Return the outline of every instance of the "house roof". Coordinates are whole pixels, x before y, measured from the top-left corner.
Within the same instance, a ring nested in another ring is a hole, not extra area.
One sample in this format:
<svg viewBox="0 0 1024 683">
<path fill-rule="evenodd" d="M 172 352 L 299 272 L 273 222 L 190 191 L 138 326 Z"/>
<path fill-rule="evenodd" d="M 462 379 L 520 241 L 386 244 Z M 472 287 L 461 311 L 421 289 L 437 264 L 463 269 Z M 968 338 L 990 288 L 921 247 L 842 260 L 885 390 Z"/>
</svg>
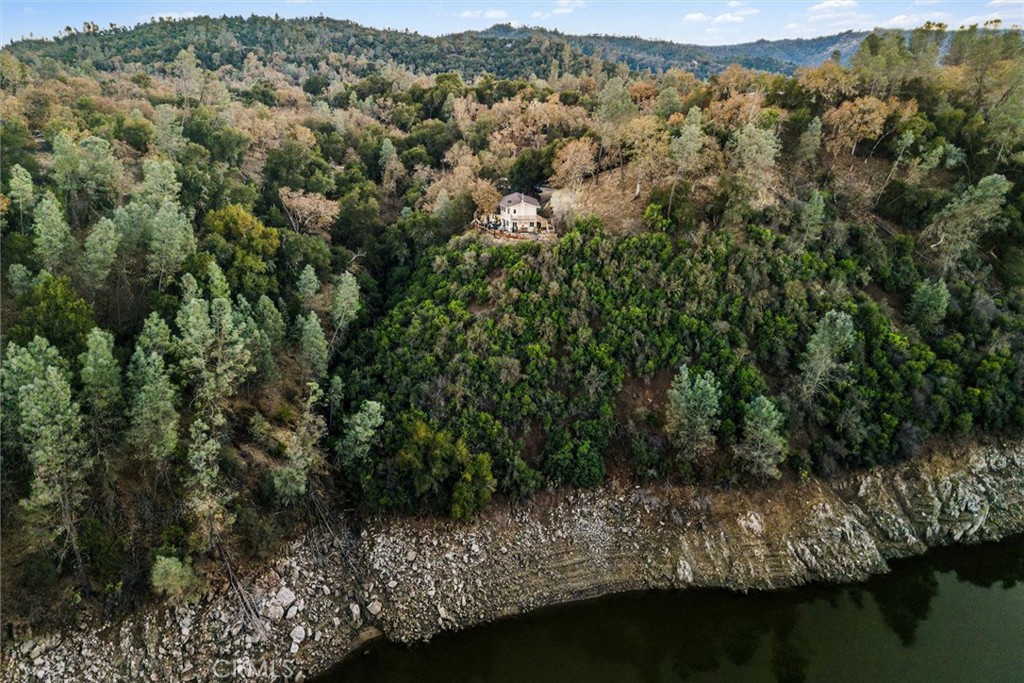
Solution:
<svg viewBox="0 0 1024 683">
<path fill-rule="evenodd" d="M 500 200 L 499 206 L 504 207 L 510 207 L 518 205 L 522 203 L 526 203 L 539 208 L 541 203 L 536 198 L 520 193 L 513 193 L 508 195 L 507 195 Z"/>
</svg>

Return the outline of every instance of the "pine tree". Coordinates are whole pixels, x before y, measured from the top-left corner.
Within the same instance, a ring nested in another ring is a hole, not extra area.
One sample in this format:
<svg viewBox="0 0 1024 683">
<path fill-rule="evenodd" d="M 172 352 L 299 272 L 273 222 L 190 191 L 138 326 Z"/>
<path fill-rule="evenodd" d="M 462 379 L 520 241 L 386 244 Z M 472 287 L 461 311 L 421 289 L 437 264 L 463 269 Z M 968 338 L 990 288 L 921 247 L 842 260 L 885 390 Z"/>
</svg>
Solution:
<svg viewBox="0 0 1024 683">
<path fill-rule="evenodd" d="M 72 260 L 77 249 L 77 243 L 74 239 L 61 209 L 53 195 L 47 191 L 34 210 L 34 246 L 37 257 L 46 269 L 55 274 L 66 272 L 72 265 Z"/>
<path fill-rule="evenodd" d="M 313 381 L 318 381 L 326 377 L 329 359 L 328 345 L 318 317 L 312 310 L 306 317 L 300 318 L 299 341 L 299 363 L 305 372 L 306 377 Z"/>
<path fill-rule="evenodd" d="M 921 239 L 928 243 L 928 248 L 935 253 L 943 275 L 956 269 L 965 255 L 975 248 L 978 239 L 994 227 L 1004 203 L 1006 194 L 1013 185 L 1003 176 L 994 174 L 981 179 L 976 185 L 969 188 L 940 211 L 921 235 Z"/>
<path fill-rule="evenodd" d="M 828 312 L 819 321 L 814 332 L 808 342 L 806 352 L 800 366 L 801 372 L 800 394 L 805 403 L 811 403 L 820 393 L 845 367 L 839 360 L 852 345 L 855 339 L 855 327 L 849 313 L 833 310 Z"/>
<path fill-rule="evenodd" d="M 357 412 L 347 418 L 343 438 L 338 442 L 336 451 L 341 467 L 352 470 L 352 474 L 359 476 L 366 471 L 372 445 L 380 428 L 384 422 L 384 406 L 376 401 L 364 401 Z"/>
<path fill-rule="evenodd" d="M 121 419 L 123 412 L 123 402 L 120 367 L 113 354 L 114 340 L 112 334 L 94 327 L 87 337 L 87 351 L 80 356 L 81 376 L 84 398 L 89 411 L 93 446 L 98 450 L 108 444 Z"/>
<path fill-rule="evenodd" d="M 824 194 L 816 188 L 802 209 L 800 220 L 800 242 L 801 246 L 817 242 L 821 236 L 825 218 Z"/>
<path fill-rule="evenodd" d="M 746 470 L 763 481 L 780 477 L 779 467 L 785 458 L 786 439 L 780 430 L 785 418 L 769 399 L 759 395 L 746 406 L 744 418 L 744 436 L 739 452 Z"/>
<path fill-rule="evenodd" d="M 19 389 L 18 407 L 22 420 L 20 432 L 33 474 L 30 497 L 21 501 L 34 532 L 34 542 L 45 547 L 52 546 L 60 537 L 64 541 L 59 556 L 62 560 L 68 551 L 72 552 L 83 586 L 88 590 L 85 568 L 77 533 L 78 522 L 87 493 L 85 478 L 91 465 L 82 441 L 82 418 L 79 405 L 72 400 L 71 387 L 66 373 L 56 366 L 48 365 L 42 377 Z"/>
<path fill-rule="evenodd" d="M 338 279 L 334 287 L 331 300 L 330 316 L 334 329 L 329 347 L 333 350 L 338 339 L 347 329 L 349 325 L 355 318 L 361 306 L 359 285 L 354 275 L 349 272 L 344 272 Z"/>
<path fill-rule="evenodd" d="M 230 300 L 219 296 L 210 301 L 201 297 L 198 285 L 189 273 L 182 280 L 183 298 L 176 320 L 178 335 L 174 345 L 182 377 L 188 378 L 194 387 L 197 411 L 205 413 L 211 429 L 218 429 L 225 422 L 222 413 L 225 403 L 252 371 L 250 352 L 245 342 L 242 326 L 238 324 Z M 216 264 L 210 264 L 210 270 L 217 269 Z"/>
<path fill-rule="evenodd" d="M 196 241 L 190 222 L 181 212 L 176 203 L 165 201 L 152 218 L 152 227 L 148 265 L 150 277 L 157 281 L 158 289 L 162 291 L 171 278 L 177 274 L 185 261 L 196 249 Z"/>
<path fill-rule="evenodd" d="M 730 165 L 731 169 L 738 179 L 743 190 L 755 204 L 762 203 L 772 185 L 775 176 L 776 160 L 780 152 L 780 143 L 774 131 L 760 128 L 752 123 L 748 123 L 737 131 L 733 137 Z"/>
<path fill-rule="evenodd" d="M 711 371 L 707 371 L 701 375 L 691 374 L 689 366 L 682 364 L 667 394 L 668 399 L 666 421 L 666 429 L 671 439 L 680 451 L 685 462 L 691 462 L 711 452 L 715 446 L 714 431 L 717 427 L 721 390 L 716 379 Z"/>
<path fill-rule="evenodd" d="M 11 199 L 19 212 L 19 229 L 25 230 L 25 215 L 32 207 L 35 195 L 35 190 L 31 174 L 20 165 L 16 164 L 10 168 L 9 193 Z"/>
<path fill-rule="evenodd" d="M 822 126 L 820 118 L 816 117 L 810 121 L 807 129 L 799 138 L 795 155 L 795 160 L 798 168 L 813 168 L 815 162 L 821 147 L 822 135 Z"/>
<path fill-rule="evenodd" d="M 127 439 L 133 450 L 140 454 L 142 458 L 155 464 L 158 470 L 164 470 L 177 445 L 179 417 L 176 408 L 178 393 L 166 370 L 163 356 L 155 351 L 147 351 L 140 342 L 133 355 L 129 368 L 130 404 L 128 411 L 129 426 Z"/>
<path fill-rule="evenodd" d="M 917 286 L 913 294 L 907 311 L 915 324 L 921 332 L 929 332 L 945 318 L 950 300 L 950 293 L 943 279 L 936 282 L 921 281 Z"/>
<path fill-rule="evenodd" d="M 312 381 L 307 388 L 307 396 L 304 402 L 302 417 L 286 444 L 287 463 L 274 470 L 272 478 L 276 494 L 284 504 L 293 503 L 306 492 L 309 476 L 323 465 L 323 455 L 319 447 L 320 442 L 326 432 L 325 420 L 316 412 L 316 407 L 323 398 L 323 393 L 318 384 Z"/>
<path fill-rule="evenodd" d="M 270 341 L 272 350 L 276 352 L 281 350 L 287 331 L 287 324 L 280 310 L 266 295 L 261 295 L 256 305 L 255 318 L 259 326 L 267 335 Z"/>
<path fill-rule="evenodd" d="M 161 104 L 154 109 L 154 143 L 156 148 L 172 159 L 176 159 L 187 146 L 188 142 L 183 135 L 183 126 L 175 108 L 171 105 Z"/>
<path fill-rule="evenodd" d="M 297 289 L 298 295 L 304 309 L 309 310 L 313 304 L 313 300 L 319 291 L 321 284 L 312 266 L 307 264 L 301 273 L 297 283 Z"/>
<path fill-rule="evenodd" d="M 153 312 L 144 321 L 143 328 L 137 340 L 137 348 L 146 353 L 154 352 L 163 357 L 171 353 L 174 347 L 170 328 L 157 312 Z"/>
<path fill-rule="evenodd" d="M 94 291 L 100 289 L 107 278 L 115 260 L 121 239 L 121 235 L 113 221 L 104 217 L 93 227 L 85 241 L 82 275 L 88 288 Z"/>
<path fill-rule="evenodd" d="M 168 201 L 178 205 L 181 186 L 178 180 L 174 165 L 171 161 L 152 159 L 146 159 L 143 163 L 143 182 L 137 198 L 155 210 Z"/>
<path fill-rule="evenodd" d="M 19 405 L 19 393 L 21 388 L 43 380 L 47 367 L 54 366 L 66 371 L 68 366 L 57 350 L 46 339 L 37 336 L 24 346 L 13 343 L 8 344 L 0 371 L 0 431 L 5 447 L 13 450 L 22 449 L 25 443 L 20 433 L 22 419 Z"/>
<path fill-rule="evenodd" d="M 186 504 L 197 523 L 191 543 L 194 547 L 205 550 L 213 546 L 219 536 L 231 523 L 231 518 L 225 507 L 225 495 L 220 489 L 220 478 L 219 457 L 221 450 L 221 445 L 213 430 L 206 420 L 198 416 L 190 426 L 190 440 L 187 457 L 191 472 L 186 489 Z"/>
</svg>

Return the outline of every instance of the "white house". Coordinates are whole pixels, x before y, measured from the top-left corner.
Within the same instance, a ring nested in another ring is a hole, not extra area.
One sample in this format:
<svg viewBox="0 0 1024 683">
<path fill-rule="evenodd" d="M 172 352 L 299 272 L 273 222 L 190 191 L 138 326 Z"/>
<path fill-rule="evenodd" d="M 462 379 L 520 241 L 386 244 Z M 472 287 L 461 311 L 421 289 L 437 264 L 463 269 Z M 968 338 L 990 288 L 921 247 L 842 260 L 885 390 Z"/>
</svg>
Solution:
<svg viewBox="0 0 1024 683">
<path fill-rule="evenodd" d="M 538 214 L 540 203 L 536 198 L 519 193 L 513 193 L 502 198 L 499 203 L 499 213 L 500 227 L 504 230 L 512 232 L 527 232 L 532 233 L 545 231 L 549 228 L 547 220 Z"/>
</svg>

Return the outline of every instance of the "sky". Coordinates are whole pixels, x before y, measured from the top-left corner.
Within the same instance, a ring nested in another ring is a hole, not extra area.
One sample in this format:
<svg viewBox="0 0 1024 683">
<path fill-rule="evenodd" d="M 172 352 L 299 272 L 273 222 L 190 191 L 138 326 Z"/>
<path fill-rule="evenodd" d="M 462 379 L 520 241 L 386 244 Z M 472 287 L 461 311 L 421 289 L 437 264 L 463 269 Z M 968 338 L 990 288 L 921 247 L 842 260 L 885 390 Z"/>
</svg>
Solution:
<svg viewBox="0 0 1024 683">
<path fill-rule="evenodd" d="M 296 17 L 321 15 L 352 20 L 370 27 L 404 29 L 435 35 L 485 28 L 499 22 L 554 28 L 567 33 L 598 33 L 626 35 L 708 45 L 747 42 L 759 39 L 810 37 L 878 27 L 911 28 L 929 20 L 944 22 L 954 27 L 1000 17 L 1006 24 L 1024 24 L 1024 0 L 662 0 L 627 2 L 620 0 L 385 0 L 368 1 L 352 0 L 0 0 L 0 45 L 32 34 L 36 37 L 54 36 L 67 25 L 78 27 L 89 20 L 105 28 L 110 22 L 129 27 L 157 16 L 178 17 L 264 14 Z"/>
</svg>

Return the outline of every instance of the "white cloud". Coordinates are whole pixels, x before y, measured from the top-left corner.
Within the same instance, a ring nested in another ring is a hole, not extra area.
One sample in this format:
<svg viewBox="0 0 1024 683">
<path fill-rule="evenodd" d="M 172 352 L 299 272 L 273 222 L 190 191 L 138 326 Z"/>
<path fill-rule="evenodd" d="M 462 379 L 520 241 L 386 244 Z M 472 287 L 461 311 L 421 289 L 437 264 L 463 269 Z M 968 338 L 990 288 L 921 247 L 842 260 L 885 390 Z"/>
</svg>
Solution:
<svg viewBox="0 0 1024 683">
<path fill-rule="evenodd" d="M 552 12 L 555 14 L 570 14 L 576 9 L 581 9 L 586 6 L 584 0 L 556 0 L 555 4 L 556 6 Z"/>
<path fill-rule="evenodd" d="M 992 0 L 985 5 L 988 7 L 997 7 L 1014 6 L 1024 11 L 1024 0 Z"/>
<path fill-rule="evenodd" d="M 928 6 L 933 5 L 940 4 L 945 0 L 915 0 L 914 3 L 915 6 Z"/>
<path fill-rule="evenodd" d="M 872 15 L 859 13 L 854 11 L 839 11 L 837 12 L 829 12 L 813 14 L 808 17 L 806 21 L 813 22 L 831 22 L 833 23 L 845 21 L 851 21 L 866 19 L 871 19 Z"/>
<path fill-rule="evenodd" d="M 536 11 L 531 14 L 531 18 L 538 19 L 544 19 L 550 17 L 550 13 L 540 12 L 541 11 Z"/>
<path fill-rule="evenodd" d="M 885 21 L 881 22 L 881 26 L 887 28 L 893 28 L 910 29 L 919 27 L 929 20 L 936 21 L 944 21 L 950 18 L 951 14 L 940 12 L 934 12 L 926 14 L 903 14 L 895 16 Z"/>
<path fill-rule="evenodd" d="M 841 9 L 848 9 L 855 8 L 859 5 L 856 0 L 824 0 L 824 1 L 814 5 L 807 9 L 811 12 L 817 12 Z"/>
<path fill-rule="evenodd" d="M 684 20 L 694 22 L 701 22 L 709 20 L 711 18 L 707 15 L 702 13 L 696 12 L 698 13 L 690 13 L 685 15 Z"/>
<path fill-rule="evenodd" d="M 739 23 L 744 21 L 746 16 L 752 16 L 760 13 L 760 10 L 753 8 L 746 9 L 740 9 L 733 12 L 726 13 L 716 16 L 712 21 L 712 23 Z"/>
<path fill-rule="evenodd" d="M 496 9 L 489 9 L 485 10 L 465 10 L 458 15 L 463 18 L 473 18 L 496 19 L 500 19 L 507 18 L 508 14 L 504 10 Z"/>
<path fill-rule="evenodd" d="M 730 0 L 726 3 L 727 7 L 736 8 L 743 7 L 746 3 L 742 2 L 738 0 Z"/>
</svg>

